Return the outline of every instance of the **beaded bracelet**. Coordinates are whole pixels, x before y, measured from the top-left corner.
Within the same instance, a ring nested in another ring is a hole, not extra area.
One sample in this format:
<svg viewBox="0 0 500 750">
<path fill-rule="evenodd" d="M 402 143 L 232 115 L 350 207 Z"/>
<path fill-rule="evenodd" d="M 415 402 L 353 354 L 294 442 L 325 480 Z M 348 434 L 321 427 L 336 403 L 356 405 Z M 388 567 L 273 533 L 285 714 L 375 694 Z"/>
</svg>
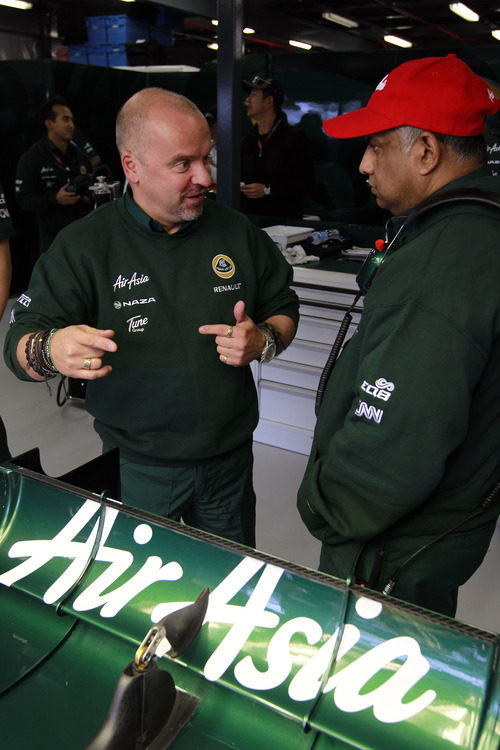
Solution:
<svg viewBox="0 0 500 750">
<path fill-rule="evenodd" d="M 48 348 L 51 339 L 57 329 L 43 331 L 39 331 L 31 334 L 26 343 L 25 351 L 27 363 L 31 369 L 39 375 L 46 378 L 53 377 L 58 373 L 50 357 L 50 351 Z"/>
<path fill-rule="evenodd" d="M 54 364 L 52 358 L 51 353 L 51 349 L 50 349 L 53 336 L 60 329 L 54 328 L 50 330 L 50 331 L 46 341 L 45 348 L 45 355 L 48 365 L 52 368 L 54 372 L 57 372 L 57 369 Z"/>
</svg>

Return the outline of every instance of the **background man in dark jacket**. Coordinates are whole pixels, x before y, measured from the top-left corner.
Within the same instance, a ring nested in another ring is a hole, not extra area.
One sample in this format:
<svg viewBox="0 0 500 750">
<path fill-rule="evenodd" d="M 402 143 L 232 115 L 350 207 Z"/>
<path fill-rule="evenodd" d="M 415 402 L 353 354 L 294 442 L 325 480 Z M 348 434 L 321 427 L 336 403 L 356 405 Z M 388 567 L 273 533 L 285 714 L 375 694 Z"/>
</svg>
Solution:
<svg viewBox="0 0 500 750">
<path fill-rule="evenodd" d="M 16 196 L 19 206 L 24 210 L 35 211 L 39 232 L 39 245 L 40 253 L 46 251 L 60 229 L 87 213 L 89 206 L 89 201 L 82 182 L 93 171 L 89 157 L 72 142 L 75 129 L 72 112 L 63 97 L 55 96 L 47 100 L 42 109 L 41 114 L 47 133 L 41 140 L 31 146 L 19 159 L 16 177 Z"/>
<path fill-rule="evenodd" d="M 304 197 L 312 192 L 314 184 L 313 167 L 306 136 L 290 126 L 281 110 L 284 97 L 283 87 L 275 80 L 254 76 L 253 80 L 244 82 L 245 89 L 249 92 L 245 101 L 248 116 L 256 123 L 253 130 L 243 138 L 241 156 L 241 209 L 247 213 L 281 217 L 302 217 Z"/>
</svg>

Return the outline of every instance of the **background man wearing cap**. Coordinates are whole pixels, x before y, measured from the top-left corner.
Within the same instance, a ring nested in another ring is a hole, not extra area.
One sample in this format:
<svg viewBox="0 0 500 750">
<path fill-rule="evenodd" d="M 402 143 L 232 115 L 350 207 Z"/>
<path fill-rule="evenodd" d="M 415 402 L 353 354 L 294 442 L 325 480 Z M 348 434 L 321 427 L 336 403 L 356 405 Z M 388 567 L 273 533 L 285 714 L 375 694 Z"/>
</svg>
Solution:
<svg viewBox="0 0 500 750">
<path fill-rule="evenodd" d="M 325 389 L 308 466 L 299 491 L 298 506 L 305 524 L 322 542 L 320 569 L 343 578 L 351 576 L 371 587 L 451 616 L 456 612 L 457 588 L 471 576 L 484 557 L 500 510 L 500 499 L 482 504 L 500 478 L 500 209 L 469 201 L 436 206 L 407 223 L 408 213 L 429 196 L 447 197 L 453 189 L 481 189 L 500 193 L 500 182 L 488 172 L 482 135 L 485 117 L 500 107 L 489 87 L 453 54 L 443 58 L 426 58 L 402 64 L 382 80 L 365 108 L 325 122 L 326 133 L 339 138 L 369 136 L 360 167 L 379 205 L 396 215 L 387 223 L 386 254 L 366 297 L 361 323 L 336 364 Z"/>
<path fill-rule="evenodd" d="M 306 136 L 289 125 L 281 110 L 284 97 L 283 87 L 275 80 L 254 76 L 253 80 L 242 83 L 244 87 L 249 93 L 245 100 L 248 115 L 255 123 L 253 130 L 243 138 L 241 154 L 241 191 L 242 195 L 241 210 L 247 213 L 283 217 L 302 217 L 304 197 L 312 192 L 314 184 L 314 174 Z"/>
</svg>

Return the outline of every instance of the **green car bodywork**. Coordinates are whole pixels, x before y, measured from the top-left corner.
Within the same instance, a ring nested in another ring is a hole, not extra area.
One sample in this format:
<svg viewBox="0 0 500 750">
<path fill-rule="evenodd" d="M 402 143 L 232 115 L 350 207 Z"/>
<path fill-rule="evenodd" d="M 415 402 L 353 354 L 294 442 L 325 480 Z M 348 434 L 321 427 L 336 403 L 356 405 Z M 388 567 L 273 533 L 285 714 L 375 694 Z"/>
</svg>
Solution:
<svg viewBox="0 0 500 750">
<path fill-rule="evenodd" d="M 0 673 L 0 746 L 10 750 L 83 750 L 91 744 L 105 720 L 119 676 L 130 662 L 153 623 L 192 604 L 205 588 L 209 588 L 208 607 L 198 634 L 178 658 L 162 654 L 170 645 L 163 639 L 154 658 L 156 668 L 169 673 L 178 691 L 196 699 L 194 711 L 161 746 L 143 744 L 133 736 L 124 748 L 171 747 L 176 750 L 236 748 L 240 750 L 318 750 L 352 748 L 391 750 L 498 750 L 500 739 L 499 637 L 341 581 L 127 507 L 101 493 L 69 484 L 70 476 L 56 480 L 15 460 L 0 467 L 0 575 L 2 667 Z M 95 471 L 91 462 L 82 474 Z"/>
</svg>

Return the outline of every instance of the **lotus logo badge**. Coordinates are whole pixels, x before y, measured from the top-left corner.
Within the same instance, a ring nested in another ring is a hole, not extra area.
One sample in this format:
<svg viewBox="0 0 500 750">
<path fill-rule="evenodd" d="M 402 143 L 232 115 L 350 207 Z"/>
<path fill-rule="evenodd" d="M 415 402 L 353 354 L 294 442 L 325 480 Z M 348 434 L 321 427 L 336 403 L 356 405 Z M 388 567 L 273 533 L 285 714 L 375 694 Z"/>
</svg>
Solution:
<svg viewBox="0 0 500 750">
<path fill-rule="evenodd" d="M 214 257 L 212 261 L 212 267 L 215 273 L 221 278 L 226 279 L 230 278 L 234 275 L 235 271 L 235 266 L 233 261 L 227 256 L 223 254 L 219 254 Z"/>
</svg>

